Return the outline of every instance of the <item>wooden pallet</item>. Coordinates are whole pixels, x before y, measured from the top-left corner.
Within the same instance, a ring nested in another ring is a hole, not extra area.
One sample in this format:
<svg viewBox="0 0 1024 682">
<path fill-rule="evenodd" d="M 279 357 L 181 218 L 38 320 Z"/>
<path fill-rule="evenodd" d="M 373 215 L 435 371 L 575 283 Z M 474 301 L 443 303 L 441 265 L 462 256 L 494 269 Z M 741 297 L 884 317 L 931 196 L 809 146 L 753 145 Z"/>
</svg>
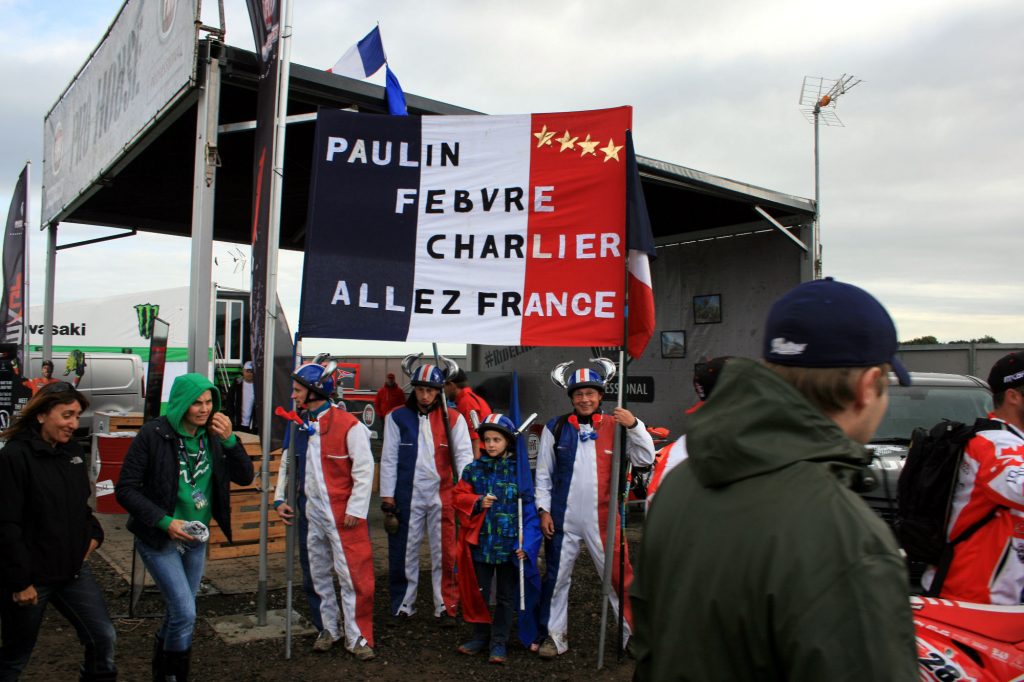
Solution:
<svg viewBox="0 0 1024 682">
<path fill-rule="evenodd" d="M 232 482 L 230 485 L 230 489 L 233 494 L 238 492 L 249 491 L 255 492 L 258 488 L 260 484 L 260 474 L 262 463 L 262 455 L 258 452 L 255 454 L 249 454 L 251 460 L 253 464 L 254 473 L 254 477 L 251 483 L 247 485 L 239 485 Z M 268 470 L 270 474 L 269 484 L 272 490 L 276 483 L 277 476 L 281 463 L 281 459 L 282 455 L 281 450 L 274 450 L 270 455 Z"/>
<path fill-rule="evenodd" d="M 232 526 L 234 544 L 229 544 L 226 537 L 215 521 L 211 521 L 208 559 L 212 560 L 227 559 L 246 556 L 256 556 L 259 552 L 260 520 L 260 493 L 256 491 L 231 492 Z M 272 492 L 268 492 L 268 554 L 281 553 L 285 551 L 285 539 L 286 527 L 272 510 Z"/>
<path fill-rule="evenodd" d="M 130 412 L 126 413 L 98 411 L 94 413 L 94 427 L 93 431 L 96 433 L 112 433 L 128 431 L 138 431 L 141 427 L 143 423 L 143 414 L 139 412 Z"/>
</svg>

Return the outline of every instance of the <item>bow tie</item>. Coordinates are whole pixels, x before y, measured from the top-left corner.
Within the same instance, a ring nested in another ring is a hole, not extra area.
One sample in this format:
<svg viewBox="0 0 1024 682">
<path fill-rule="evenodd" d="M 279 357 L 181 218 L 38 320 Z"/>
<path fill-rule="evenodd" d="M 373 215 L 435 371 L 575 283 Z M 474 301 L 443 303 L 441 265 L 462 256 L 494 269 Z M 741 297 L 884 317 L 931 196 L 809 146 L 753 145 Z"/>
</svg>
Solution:
<svg viewBox="0 0 1024 682">
<path fill-rule="evenodd" d="M 584 442 L 588 440 L 596 440 L 598 437 L 597 431 L 579 431 L 579 437 L 580 441 Z"/>
</svg>

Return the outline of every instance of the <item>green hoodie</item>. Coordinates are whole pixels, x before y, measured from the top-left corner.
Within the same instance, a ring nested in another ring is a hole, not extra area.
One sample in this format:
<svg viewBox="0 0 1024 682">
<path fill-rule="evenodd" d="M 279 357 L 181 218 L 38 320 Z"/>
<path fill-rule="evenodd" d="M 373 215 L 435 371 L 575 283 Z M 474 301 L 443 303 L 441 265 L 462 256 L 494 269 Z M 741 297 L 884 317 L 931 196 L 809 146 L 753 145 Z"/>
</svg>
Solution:
<svg viewBox="0 0 1024 682">
<path fill-rule="evenodd" d="M 648 517 L 631 590 L 638 679 L 835 681 L 840 680 L 917 680 L 916 656 L 905 566 L 891 532 L 849 486 L 857 481 L 871 455 L 774 372 L 751 360 L 737 359 L 729 361 L 709 401 L 693 415 L 684 443 L 690 457 L 663 480 Z"/>
<path fill-rule="evenodd" d="M 206 426 L 200 426 L 194 434 L 189 434 L 182 426 L 183 418 L 190 407 L 205 391 L 210 391 L 213 402 L 212 413 L 221 410 L 220 391 L 203 375 L 195 373 L 178 376 L 172 385 L 165 416 L 178 435 L 179 443 L 183 444 L 188 456 L 188 466 L 182 466 L 179 458 L 179 479 L 177 499 L 173 516 L 164 516 L 158 524 L 161 529 L 166 530 L 174 518 L 189 521 L 197 520 L 209 525 L 212 514 L 212 473 L 209 449 L 206 443 Z M 201 492 L 207 503 L 201 510 L 196 508 L 194 494 L 196 490 Z M 222 442 L 224 447 L 231 448 L 235 443 L 236 438 L 234 434 Z"/>
</svg>

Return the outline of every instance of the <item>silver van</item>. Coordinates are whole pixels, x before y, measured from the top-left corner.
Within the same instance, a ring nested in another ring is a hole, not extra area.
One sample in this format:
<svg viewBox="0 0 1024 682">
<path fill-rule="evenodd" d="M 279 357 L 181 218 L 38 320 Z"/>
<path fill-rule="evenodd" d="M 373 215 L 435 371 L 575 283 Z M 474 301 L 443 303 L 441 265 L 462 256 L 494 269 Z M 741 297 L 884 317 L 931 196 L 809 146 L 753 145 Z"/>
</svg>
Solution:
<svg viewBox="0 0 1024 682">
<path fill-rule="evenodd" d="M 86 433 L 91 432 L 93 424 L 93 413 L 98 411 L 143 412 L 145 396 L 144 366 L 140 355 L 112 353 L 94 353 L 86 351 L 84 372 L 77 388 L 90 402 L 88 409 L 81 415 L 79 432 Z M 65 374 L 68 355 L 67 351 L 53 352 L 51 360 L 54 364 L 53 378 L 73 382 L 76 373 L 72 370 Z M 30 354 L 29 368 L 25 376 L 32 377 L 41 376 L 41 353 L 34 352 Z"/>
</svg>

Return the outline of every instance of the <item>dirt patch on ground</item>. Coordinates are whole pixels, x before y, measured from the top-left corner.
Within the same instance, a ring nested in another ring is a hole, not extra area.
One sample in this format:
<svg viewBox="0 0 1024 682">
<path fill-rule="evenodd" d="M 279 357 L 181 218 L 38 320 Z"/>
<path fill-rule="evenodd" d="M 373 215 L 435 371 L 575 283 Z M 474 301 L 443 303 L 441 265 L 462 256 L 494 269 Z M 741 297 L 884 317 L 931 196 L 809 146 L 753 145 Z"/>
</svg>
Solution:
<svg viewBox="0 0 1024 682">
<path fill-rule="evenodd" d="M 604 670 L 596 670 L 601 607 L 601 583 L 585 551 L 578 559 L 569 603 L 571 650 L 553 661 L 544 661 L 517 644 L 511 642 L 506 666 L 489 665 L 485 656 L 469 657 L 458 654 L 454 648 L 471 635 L 471 625 L 459 623 L 458 628 L 442 629 L 432 619 L 421 588 L 418 616 L 396 623 L 387 613 L 386 576 L 378 574 L 375 606 L 376 660 L 359 663 L 339 645 L 325 654 L 312 653 L 312 636 L 294 638 L 291 661 L 284 658 L 284 639 L 233 645 L 224 644 L 215 634 L 205 618 L 255 612 L 255 594 L 201 596 L 198 601 L 199 616 L 194 639 L 192 678 L 198 680 L 418 680 L 459 680 L 476 679 L 505 680 L 571 680 L 575 679 L 628 680 L 633 676 L 633 661 L 618 658 L 613 644 L 618 634 L 614 626 L 609 631 Z M 149 680 L 153 635 L 159 624 L 158 618 L 117 618 L 128 611 L 128 584 L 101 558 L 96 556 L 90 561 L 115 621 L 118 636 L 117 661 L 123 681 Z M 72 627 L 53 609 L 49 608 L 31 661 L 22 680 L 76 680 L 82 652 Z M 136 613 L 155 614 L 163 612 L 159 593 L 145 592 Z M 269 608 L 285 608 L 285 590 L 270 591 Z M 304 597 L 295 597 L 295 610 L 308 616 Z M 429 575 L 423 572 L 420 585 L 429 585 Z"/>
</svg>

